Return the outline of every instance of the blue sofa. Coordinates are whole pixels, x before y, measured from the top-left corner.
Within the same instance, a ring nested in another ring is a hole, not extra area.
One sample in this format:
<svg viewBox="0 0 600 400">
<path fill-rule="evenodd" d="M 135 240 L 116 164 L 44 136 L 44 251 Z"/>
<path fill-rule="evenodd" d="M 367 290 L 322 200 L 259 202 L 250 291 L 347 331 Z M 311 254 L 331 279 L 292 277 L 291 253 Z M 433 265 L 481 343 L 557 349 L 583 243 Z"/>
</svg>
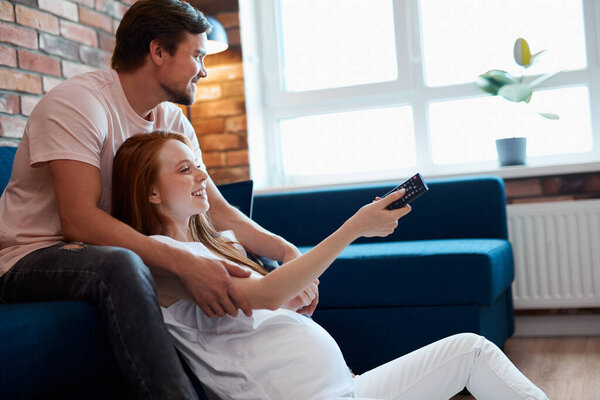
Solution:
<svg viewBox="0 0 600 400">
<path fill-rule="evenodd" d="M 340 346 L 348 364 L 358 374 L 444 337 L 461 332 L 472 332 L 483 335 L 500 347 L 514 331 L 514 324 L 511 286 L 514 276 L 513 254 L 508 238 L 504 186 L 499 177 L 489 177 L 435 180 L 429 182 L 430 191 L 413 202 L 411 213 L 401 219 L 395 233 L 385 238 L 362 238 L 350 245 L 323 275 L 320 281 L 320 304 L 313 318 L 332 334 Z M 267 229 L 284 237 L 306 251 L 335 230 L 361 206 L 391 189 L 391 185 L 372 184 L 254 195 L 253 219 Z"/>
<path fill-rule="evenodd" d="M 350 367 L 359 373 L 450 334 L 467 331 L 482 334 L 500 346 L 513 333 L 513 313 L 510 286 L 513 279 L 513 259 L 507 233 L 503 182 L 495 177 L 430 181 L 430 192 L 413 203 L 413 211 L 401 221 L 397 231 L 387 238 L 360 239 L 348 248 L 321 278 L 319 307 L 313 318 L 327 329 L 339 343 Z M 0 399 L 128 399 L 132 398 L 117 370 L 94 307 L 84 302 L 69 301 L 0 305 Z M 234 204 L 240 204 L 247 214 L 253 209 L 253 218 L 264 227 L 285 237 L 305 251 L 332 232 L 360 206 L 390 189 L 390 185 L 366 185 L 257 195 L 247 201 L 236 199 L 240 188 L 247 193 L 251 186 L 222 187 L 225 196 Z M 0 146 L 0 191 L 4 189 L 11 169 L 14 148 Z M 190 377 L 198 389 L 200 382 Z"/>
</svg>

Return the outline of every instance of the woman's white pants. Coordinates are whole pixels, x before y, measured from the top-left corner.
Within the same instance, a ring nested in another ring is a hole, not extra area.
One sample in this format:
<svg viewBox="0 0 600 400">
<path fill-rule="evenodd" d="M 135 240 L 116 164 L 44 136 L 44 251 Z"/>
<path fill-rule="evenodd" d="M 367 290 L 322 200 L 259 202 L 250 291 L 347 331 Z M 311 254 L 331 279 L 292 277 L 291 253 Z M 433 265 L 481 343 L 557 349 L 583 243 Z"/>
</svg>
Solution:
<svg viewBox="0 0 600 400">
<path fill-rule="evenodd" d="M 428 400 L 449 399 L 466 387 L 477 400 L 537 400 L 548 399 L 544 392 L 537 387 L 520 372 L 502 352 L 498 347 L 483 337 L 474 334 L 466 333 L 452 336 L 431 344 L 360 375 L 355 377 L 355 398 L 401 400 Z"/>
</svg>

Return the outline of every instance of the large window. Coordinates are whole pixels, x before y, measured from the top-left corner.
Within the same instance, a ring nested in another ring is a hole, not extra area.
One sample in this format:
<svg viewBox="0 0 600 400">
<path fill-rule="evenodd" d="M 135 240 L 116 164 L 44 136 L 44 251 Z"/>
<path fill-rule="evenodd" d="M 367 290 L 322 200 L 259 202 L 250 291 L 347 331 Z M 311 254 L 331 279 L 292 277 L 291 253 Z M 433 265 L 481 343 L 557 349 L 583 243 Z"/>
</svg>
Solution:
<svg viewBox="0 0 600 400">
<path fill-rule="evenodd" d="M 598 168 L 600 149 L 598 114 L 600 108 L 598 19 L 600 6 L 591 0 L 449 0 L 264 0 L 254 2 L 240 2 L 247 91 L 249 138 L 253 178 L 259 188 L 301 186 L 398 179 L 419 171 L 429 176 L 458 173 L 503 172 L 497 165 L 494 140 L 501 137 L 524 136 L 528 138 L 528 163 L 526 167 L 510 167 L 511 172 L 526 174 L 528 169 L 581 165 L 585 168 Z M 530 82 L 545 73 L 561 71 L 538 87 L 529 104 L 509 102 L 483 93 L 473 83 L 477 76 L 490 69 L 503 69 Z M 517 37 L 526 37 L 534 52 L 545 50 L 535 65 L 527 69 L 517 66 L 513 59 L 513 43 Z M 557 113 L 561 118 L 557 121 L 539 117 L 540 112 Z"/>
</svg>

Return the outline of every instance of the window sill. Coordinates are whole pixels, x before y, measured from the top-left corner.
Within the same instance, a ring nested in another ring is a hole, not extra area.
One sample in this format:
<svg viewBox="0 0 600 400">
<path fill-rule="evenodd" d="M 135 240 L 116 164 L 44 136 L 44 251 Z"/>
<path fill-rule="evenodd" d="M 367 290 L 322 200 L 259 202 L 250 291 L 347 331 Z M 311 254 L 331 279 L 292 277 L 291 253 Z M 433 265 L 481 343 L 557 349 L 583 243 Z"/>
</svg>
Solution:
<svg viewBox="0 0 600 400">
<path fill-rule="evenodd" d="M 469 171 L 448 169 L 442 173 L 438 172 L 427 175 L 431 178 L 443 178 L 457 176 L 490 175 L 498 176 L 504 179 L 516 179 L 545 176 L 562 175 L 595 172 L 600 172 L 600 161 L 587 161 L 583 162 L 576 162 L 559 164 L 555 163 L 551 164 L 540 162 L 528 162 L 524 165 L 506 166 L 500 166 L 496 164 L 482 165 L 477 168 Z"/>
<path fill-rule="evenodd" d="M 258 188 L 254 190 L 256 194 L 311 190 L 317 188 L 356 185 L 387 184 L 391 186 L 397 185 L 399 181 L 403 180 L 416 172 L 420 172 L 427 179 L 488 175 L 498 176 L 506 180 L 531 178 L 536 177 L 562 175 L 596 172 L 600 172 L 600 161 L 590 159 L 586 161 L 557 163 L 539 160 L 528 161 L 526 165 L 506 166 L 500 166 L 495 162 L 481 163 L 476 165 L 471 165 L 468 169 L 463 166 L 448 166 L 444 167 L 438 166 L 432 171 L 420 171 L 412 170 L 394 174 L 398 178 L 387 175 L 373 180 L 361 179 L 353 180 L 326 178 L 330 183 L 323 182 L 323 177 L 316 178 L 309 183 L 307 178 L 304 182 L 277 187 Z"/>
</svg>

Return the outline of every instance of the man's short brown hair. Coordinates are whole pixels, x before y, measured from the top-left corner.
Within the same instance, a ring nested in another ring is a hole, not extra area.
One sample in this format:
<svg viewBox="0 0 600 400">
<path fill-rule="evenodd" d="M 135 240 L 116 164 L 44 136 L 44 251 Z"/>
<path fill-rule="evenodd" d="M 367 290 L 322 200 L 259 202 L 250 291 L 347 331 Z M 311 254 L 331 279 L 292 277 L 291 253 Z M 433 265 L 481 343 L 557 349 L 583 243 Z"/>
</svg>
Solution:
<svg viewBox="0 0 600 400">
<path fill-rule="evenodd" d="M 116 32 L 116 43 L 111 62 L 112 68 L 118 71 L 134 71 L 143 65 L 149 52 L 149 47 L 152 40 L 159 40 L 166 51 L 173 55 L 186 32 L 194 34 L 209 33 L 212 28 L 205 16 L 198 10 L 186 2 L 175 0 L 139 0 L 130 7 L 124 15 Z"/>
</svg>

